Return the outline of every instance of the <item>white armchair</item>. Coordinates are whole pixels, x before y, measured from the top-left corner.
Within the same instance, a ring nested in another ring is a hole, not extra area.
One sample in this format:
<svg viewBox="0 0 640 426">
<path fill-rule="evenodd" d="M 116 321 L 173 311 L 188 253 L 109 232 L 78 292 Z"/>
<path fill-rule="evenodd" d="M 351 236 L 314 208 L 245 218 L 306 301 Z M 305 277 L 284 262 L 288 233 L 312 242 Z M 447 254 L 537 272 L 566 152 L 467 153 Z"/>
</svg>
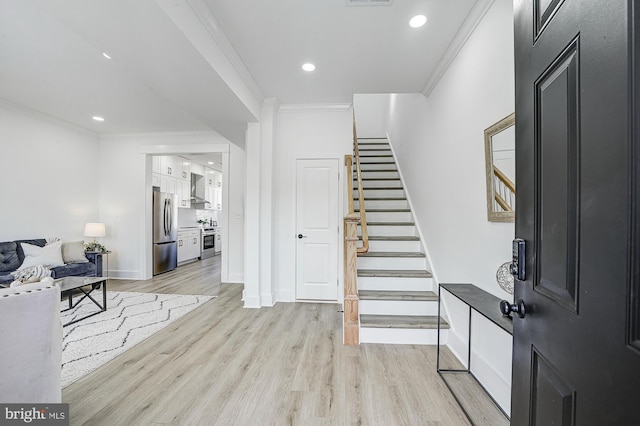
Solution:
<svg viewBox="0 0 640 426">
<path fill-rule="evenodd" d="M 62 346 L 62 327 L 60 317 L 60 288 L 47 279 L 47 282 L 28 284 L 12 288 L 0 288 L 0 403 L 61 403 L 61 368 Z"/>
</svg>

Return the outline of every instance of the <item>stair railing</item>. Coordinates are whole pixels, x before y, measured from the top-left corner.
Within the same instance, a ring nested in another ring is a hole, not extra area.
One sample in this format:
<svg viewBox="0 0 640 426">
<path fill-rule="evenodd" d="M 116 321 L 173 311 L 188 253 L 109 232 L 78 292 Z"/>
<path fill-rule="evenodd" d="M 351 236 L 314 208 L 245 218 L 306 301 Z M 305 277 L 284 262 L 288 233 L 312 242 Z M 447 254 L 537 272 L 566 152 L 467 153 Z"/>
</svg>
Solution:
<svg viewBox="0 0 640 426">
<path fill-rule="evenodd" d="M 361 169 L 354 113 L 353 122 L 353 137 L 359 208 L 359 215 L 355 213 L 354 203 L 353 172 L 353 158 L 350 154 L 345 156 L 345 162 L 349 212 L 344 219 L 344 232 L 345 236 L 344 259 L 344 345 L 359 345 L 359 315 L 358 311 L 359 301 L 357 286 L 357 253 L 366 253 L 369 249 L 369 244 Z M 362 246 L 358 247 L 357 225 L 359 221 L 361 225 L 362 235 Z"/>
<path fill-rule="evenodd" d="M 515 185 L 500 169 L 493 165 L 494 181 L 494 199 L 496 204 L 495 209 L 498 211 L 512 212 L 515 208 Z"/>
<path fill-rule="evenodd" d="M 364 198 L 364 192 L 363 188 L 361 166 L 357 135 L 355 120 L 355 116 L 354 114 L 353 123 L 353 139 L 355 158 L 356 171 L 358 195 L 360 218 L 360 222 L 362 234 L 362 246 L 358 248 L 357 252 L 361 254 L 367 253 L 369 249 L 369 240 L 367 226 L 366 212 Z M 350 213 L 354 211 L 355 210 L 351 210 Z"/>
</svg>

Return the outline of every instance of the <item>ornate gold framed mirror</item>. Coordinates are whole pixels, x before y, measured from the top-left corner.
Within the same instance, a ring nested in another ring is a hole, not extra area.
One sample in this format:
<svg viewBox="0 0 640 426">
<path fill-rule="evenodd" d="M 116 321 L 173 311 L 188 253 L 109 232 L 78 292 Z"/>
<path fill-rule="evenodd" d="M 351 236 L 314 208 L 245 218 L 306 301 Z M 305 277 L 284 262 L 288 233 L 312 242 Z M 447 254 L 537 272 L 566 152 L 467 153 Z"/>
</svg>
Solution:
<svg viewBox="0 0 640 426">
<path fill-rule="evenodd" d="M 494 222 L 515 222 L 515 125 L 515 112 L 487 128 L 484 132 L 487 193 L 487 206 L 488 220 Z"/>
</svg>

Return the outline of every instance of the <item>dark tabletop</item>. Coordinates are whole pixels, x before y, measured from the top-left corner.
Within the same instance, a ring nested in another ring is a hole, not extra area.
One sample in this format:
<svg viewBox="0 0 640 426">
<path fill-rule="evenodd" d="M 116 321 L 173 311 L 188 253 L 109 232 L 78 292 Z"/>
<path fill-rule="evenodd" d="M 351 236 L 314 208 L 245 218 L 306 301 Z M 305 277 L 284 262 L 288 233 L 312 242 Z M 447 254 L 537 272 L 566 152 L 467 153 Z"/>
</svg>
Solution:
<svg viewBox="0 0 640 426">
<path fill-rule="evenodd" d="M 501 328 L 505 331 L 512 335 L 513 333 L 513 327 L 512 320 L 508 317 L 503 316 L 499 306 L 501 299 L 483 290 L 472 284 L 458 284 L 448 283 L 439 285 L 441 287 L 461 300 L 469 305 L 475 310 Z"/>
</svg>

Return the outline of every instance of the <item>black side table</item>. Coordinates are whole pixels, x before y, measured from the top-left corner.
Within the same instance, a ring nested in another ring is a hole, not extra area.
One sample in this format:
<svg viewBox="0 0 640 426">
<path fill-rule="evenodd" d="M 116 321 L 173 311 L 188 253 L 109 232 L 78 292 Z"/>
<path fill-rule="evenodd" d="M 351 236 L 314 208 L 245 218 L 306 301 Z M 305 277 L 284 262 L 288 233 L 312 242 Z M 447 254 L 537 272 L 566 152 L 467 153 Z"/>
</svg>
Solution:
<svg viewBox="0 0 640 426">
<path fill-rule="evenodd" d="M 96 265 L 96 277 L 100 277 L 107 276 L 103 274 L 103 261 L 106 261 L 106 271 L 108 276 L 108 256 L 112 251 L 105 252 L 84 252 L 88 260 Z"/>
</svg>

